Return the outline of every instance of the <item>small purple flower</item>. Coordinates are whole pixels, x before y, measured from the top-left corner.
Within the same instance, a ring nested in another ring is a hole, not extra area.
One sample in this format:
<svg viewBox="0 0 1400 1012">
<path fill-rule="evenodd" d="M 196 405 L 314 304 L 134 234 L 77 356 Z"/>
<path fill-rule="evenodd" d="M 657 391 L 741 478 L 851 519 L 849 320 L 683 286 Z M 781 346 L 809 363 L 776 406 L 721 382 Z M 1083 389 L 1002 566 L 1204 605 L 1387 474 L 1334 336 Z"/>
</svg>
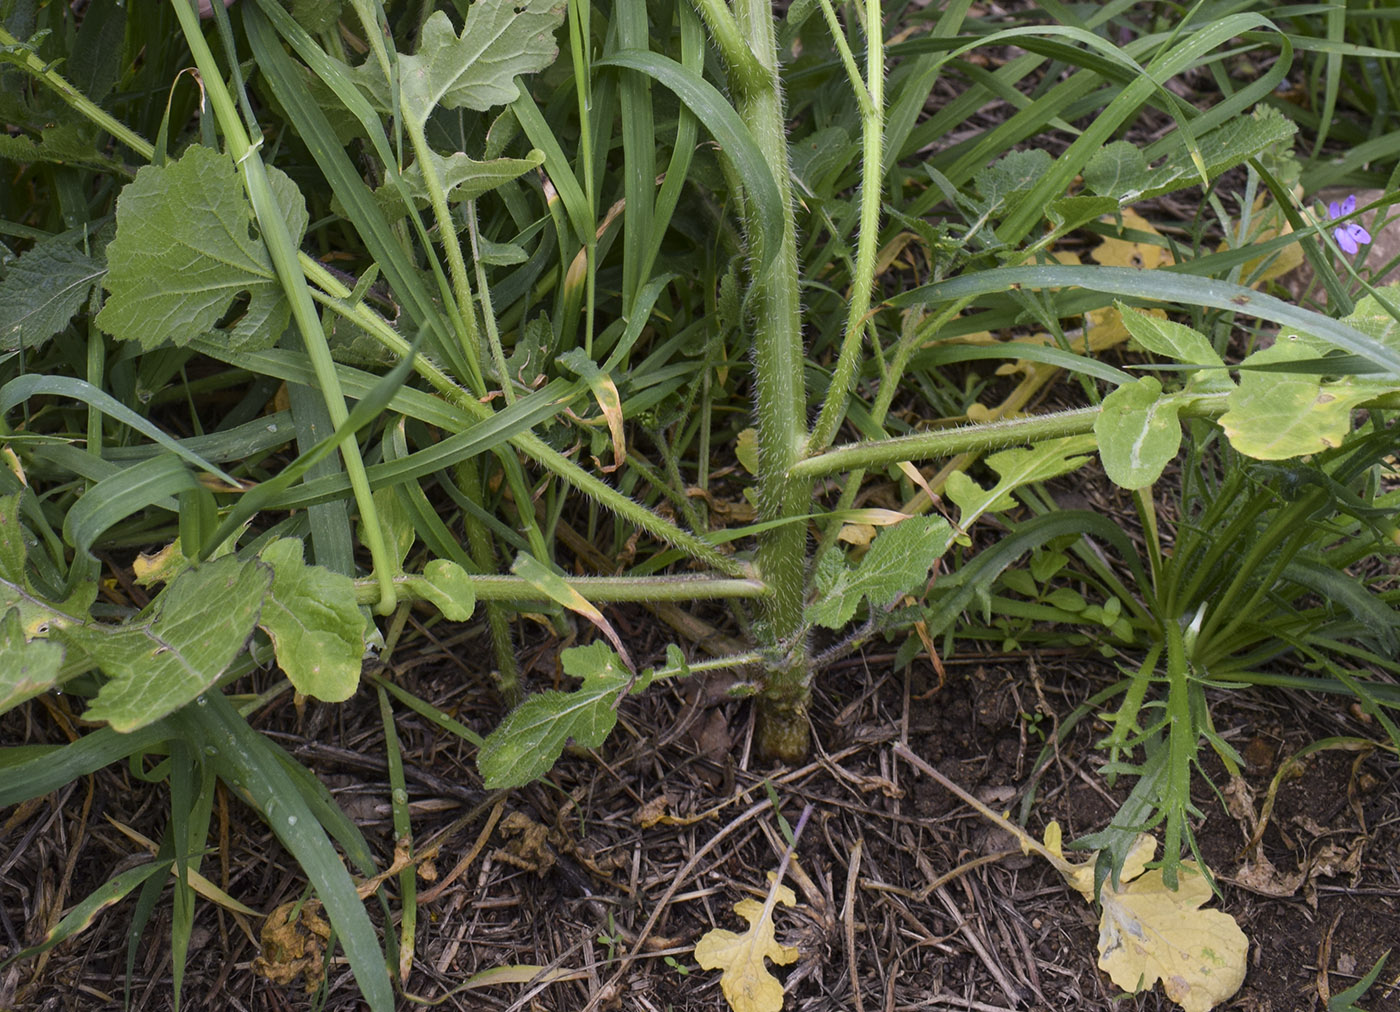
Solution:
<svg viewBox="0 0 1400 1012">
<path fill-rule="evenodd" d="M 1333 234 L 1339 246 L 1349 255 L 1357 254 L 1360 244 L 1368 244 L 1373 240 L 1370 234 L 1360 223 L 1352 222 L 1333 229 Z M 1328 206 L 1329 219 L 1334 220 L 1347 216 L 1355 212 L 1356 200 L 1355 195 L 1349 195 L 1342 203 L 1332 202 Z"/>
</svg>

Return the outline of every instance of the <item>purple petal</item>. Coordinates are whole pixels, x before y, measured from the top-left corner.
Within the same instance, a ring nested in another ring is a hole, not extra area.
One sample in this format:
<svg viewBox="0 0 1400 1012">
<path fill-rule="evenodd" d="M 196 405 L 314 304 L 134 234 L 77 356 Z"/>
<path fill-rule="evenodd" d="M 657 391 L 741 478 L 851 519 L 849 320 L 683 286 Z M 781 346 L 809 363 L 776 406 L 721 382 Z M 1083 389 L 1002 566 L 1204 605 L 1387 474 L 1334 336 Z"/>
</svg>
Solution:
<svg viewBox="0 0 1400 1012">
<path fill-rule="evenodd" d="M 1336 202 L 1331 202 L 1328 206 L 1328 210 L 1329 218 L 1333 220 L 1343 216 L 1343 212 L 1340 205 Z"/>
<path fill-rule="evenodd" d="M 1347 254 L 1351 255 L 1357 253 L 1359 248 L 1355 239 L 1352 235 L 1348 227 L 1340 227 L 1334 230 L 1334 237 L 1339 245 Z"/>
<path fill-rule="evenodd" d="M 1354 212 L 1356 205 L 1356 199 L 1354 195 L 1349 195 L 1342 204 L 1342 212 L 1344 215 L 1348 215 Z"/>
<path fill-rule="evenodd" d="M 1372 241 L 1372 237 L 1364 227 L 1358 223 L 1352 223 L 1346 226 L 1349 235 L 1359 244 L 1367 244 Z"/>
</svg>

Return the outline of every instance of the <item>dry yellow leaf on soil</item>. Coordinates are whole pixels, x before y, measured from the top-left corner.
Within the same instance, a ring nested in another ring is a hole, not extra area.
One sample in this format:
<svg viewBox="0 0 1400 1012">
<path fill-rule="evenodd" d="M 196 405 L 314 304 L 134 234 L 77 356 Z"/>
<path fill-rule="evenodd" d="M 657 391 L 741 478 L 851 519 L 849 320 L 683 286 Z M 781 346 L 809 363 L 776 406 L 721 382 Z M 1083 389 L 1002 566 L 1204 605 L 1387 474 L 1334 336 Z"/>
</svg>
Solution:
<svg viewBox="0 0 1400 1012">
<path fill-rule="evenodd" d="M 733 1012 L 780 1012 L 783 1004 L 783 986 L 765 966 L 765 958 L 783 966 L 794 962 L 799 956 L 798 948 L 781 945 L 776 940 L 770 908 L 765 917 L 765 905 L 753 899 L 745 899 L 735 904 L 733 909 L 751 925 L 743 935 L 723 929 L 713 929 L 701 938 L 694 951 L 697 963 L 704 969 L 722 969 L 721 989 Z M 795 894 L 786 885 L 777 888 L 777 900 L 787 906 L 795 906 Z"/>
<path fill-rule="evenodd" d="M 1104 883 L 1099 896 L 1102 907 L 1099 944 L 1099 965 L 1119 988 L 1132 993 L 1151 988 L 1159 979 L 1168 997 L 1189 1012 L 1207 1012 L 1234 995 L 1244 980 L 1249 942 L 1232 917 L 1220 911 L 1199 909 L 1213 894 L 1210 886 L 1194 862 L 1181 861 L 1177 891 L 1167 888 L 1160 869 L 1144 870 L 1156 853 L 1156 840 L 1142 833 L 1124 861 L 1117 890 L 1109 880 Z M 1095 859 L 1080 864 L 1064 861 L 1058 824 L 1047 826 L 1044 845 L 1058 860 L 1052 862 L 1074 889 L 1092 900 Z"/>
</svg>

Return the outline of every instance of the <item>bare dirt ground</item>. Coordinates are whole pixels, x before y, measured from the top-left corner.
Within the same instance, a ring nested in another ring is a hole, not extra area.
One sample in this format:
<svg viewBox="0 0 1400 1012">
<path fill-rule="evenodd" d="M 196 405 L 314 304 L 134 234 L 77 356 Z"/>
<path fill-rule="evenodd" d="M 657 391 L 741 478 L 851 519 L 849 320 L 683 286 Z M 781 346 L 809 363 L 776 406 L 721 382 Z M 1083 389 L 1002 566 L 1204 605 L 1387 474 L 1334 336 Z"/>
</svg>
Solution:
<svg viewBox="0 0 1400 1012">
<path fill-rule="evenodd" d="M 768 799 L 770 786 L 790 824 L 809 803 L 814 810 L 788 874 L 799 904 L 777 914 L 778 938 L 802 953 L 794 966 L 777 968 L 791 1010 L 877 1012 L 920 1009 L 1151 1010 L 1176 1008 L 1158 993 L 1123 999 L 1096 966 L 1097 916 L 1051 869 L 891 753 L 898 741 L 997 809 L 1019 812 L 1041 745 L 1086 698 L 1118 677 L 1112 665 L 1092 655 L 953 657 L 943 686 L 924 662 L 895 674 L 888 657 L 870 653 L 828 672 L 812 714 L 820 749 L 802 769 L 762 768 L 749 757 L 749 709 L 696 682 L 630 699 L 613 739 L 599 752 L 567 755 L 546 782 L 495 796 L 480 790 L 469 748 L 408 711 L 397 714 L 419 846 L 438 845 L 435 882 L 423 881 L 416 960 L 400 1007 L 515 1010 L 723 1010 L 717 973 L 697 968 L 690 949 L 710 927 L 742 928 L 732 904 L 764 893 L 785 846 Z M 1252 881 L 1240 853 L 1271 780 L 1284 761 L 1310 742 L 1333 736 L 1382 741 L 1383 735 L 1334 699 L 1251 691 L 1213 699 L 1217 730 L 1245 756 L 1253 800 L 1231 805 L 1199 779 L 1197 835 L 1224 894 L 1218 905 L 1236 917 L 1251 940 L 1249 977 L 1228 1009 L 1286 1012 L 1327 1008 L 1327 998 L 1351 986 L 1400 935 L 1400 763 L 1381 749 L 1319 751 L 1281 781 L 1261 849 L 1279 875 Z M 0 909 L 8 951 L 35 939 L 50 917 L 145 855 L 110 820 L 158 838 L 168 807 L 168 793 L 112 768 L 8 817 L 0 829 Z M 387 864 L 393 849 L 383 737 L 373 695 L 347 706 L 295 709 L 286 695 L 253 721 L 324 778 Z M 326 993 L 271 983 L 254 972 L 256 924 L 201 903 L 182 1004 L 190 1010 L 348 1010 L 363 1007 L 347 968 L 332 961 Z M 0 1007 L 48 1012 L 121 1008 L 130 901 L 104 912 L 94 927 L 44 960 L 11 965 L 0 974 Z M 1027 825 L 1036 835 L 1057 818 L 1069 838 L 1104 827 L 1130 783 L 1106 787 L 1093 746 L 1104 727 L 1089 717 L 1061 735 L 1036 787 Z M 233 799 L 221 792 L 205 873 L 261 913 L 302 895 L 303 883 L 269 832 Z M 488 684 L 460 658 L 482 655 L 483 640 L 466 639 L 400 663 L 399 684 L 484 731 L 498 715 Z M 130 984 L 133 1009 L 173 1008 L 167 907 L 143 936 Z M 63 740 L 57 709 L 32 707 L 6 716 L 0 730 L 7 743 Z M 527 964 L 552 968 L 557 981 L 453 990 L 482 970 Z M 1400 1009 L 1400 965 L 1391 964 L 1361 1006 L 1372 1012 Z M 662 641 L 653 619 L 639 612 L 621 616 L 624 633 L 640 644 Z M 555 643 L 530 653 L 535 688 L 552 682 Z M 1205 769 L 1222 790 L 1229 780 L 1212 756 Z"/>
</svg>

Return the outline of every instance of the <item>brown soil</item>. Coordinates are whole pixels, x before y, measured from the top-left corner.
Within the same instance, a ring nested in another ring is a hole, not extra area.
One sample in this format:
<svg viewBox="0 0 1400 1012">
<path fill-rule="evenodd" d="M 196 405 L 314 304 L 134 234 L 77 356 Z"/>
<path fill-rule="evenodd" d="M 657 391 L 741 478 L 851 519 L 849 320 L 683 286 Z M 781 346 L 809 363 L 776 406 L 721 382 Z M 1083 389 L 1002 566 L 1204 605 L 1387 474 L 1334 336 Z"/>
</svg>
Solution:
<svg viewBox="0 0 1400 1012">
<path fill-rule="evenodd" d="M 807 803 L 814 809 L 787 877 L 799 906 L 777 912 L 778 939 L 801 950 L 795 965 L 780 969 L 788 1009 L 869 1012 L 922 1009 L 1151 1010 L 1176 1008 L 1157 992 L 1123 1000 L 1096 966 L 1097 917 L 1044 863 L 1016 852 L 975 865 L 931 890 L 936 879 L 1015 845 L 951 795 L 891 755 L 898 741 L 998 809 L 1019 811 L 1042 741 L 1087 697 L 1118 676 L 1095 656 L 960 657 L 948 663 L 946 685 L 916 664 L 908 675 L 891 672 L 888 657 L 851 658 L 827 674 L 812 714 L 820 749 L 802 769 L 763 769 L 749 757 L 749 708 L 678 685 L 629 700 L 613 739 L 600 752 L 567 755 L 546 782 L 492 797 L 479 789 L 469 747 L 402 710 L 397 714 L 419 847 L 439 843 L 431 900 L 420 907 L 416 959 L 406 992 L 448 1008 L 516 1010 L 723 1010 L 717 973 L 697 968 L 691 947 L 711 927 L 742 928 L 732 904 L 763 894 L 784 850 L 767 785 L 791 825 Z M 1196 793 L 1200 850 L 1220 879 L 1222 902 L 1251 938 L 1249 975 L 1228 1009 L 1286 1012 L 1327 1008 L 1326 998 L 1351 986 L 1400 935 L 1400 764 L 1383 750 L 1318 752 L 1281 785 L 1261 847 L 1281 875 L 1309 866 L 1313 871 L 1291 896 L 1266 896 L 1237 885 L 1248 830 L 1202 779 Z M 169 796 L 117 767 L 14 813 L 0 835 L 0 903 L 7 948 L 36 940 L 53 915 L 144 855 L 110 820 L 159 837 Z M 373 695 L 345 707 L 310 706 L 299 716 L 286 696 L 253 720 L 325 779 L 387 864 L 393 850 L 383 740 Z M 331 962 L 327 994 L 309 996 L 300 982 L 276 986 L 254 972 L 256 927 L 201 901 L 185 980 L 183 1008 L 248 1010 L 357 1009 L 363 1005 L 343 962 Z M 1310 742 L 1330 736 L 1383 739 L 1336 700 L 1253 692 L 1216 695 L 1212 701 L 1217 730 L 1243 754 L 1256 812 L 1279 764 Z M 29 960 L 0 971 L 0 1008 L 49 1011 L 121 1008 L 130 900 L 43 961 Z M 221 795 L 205 873 L 262 913 L 302 896 L 303 881 L 268 832 L 235 801 Z M 1058 818 L 1068 838 L 1104 827 L 1129 784 L 1106 787 L 1093 744 L 1104 728 L 1087 719 L 1062 736 L 1029 807 L 1028 829 Z M 495 718 L 487 686 L 438 656 L 399 668 L 403 687 L 485 730 Z M 133 1009 L 172 1008 L 168 897 L 141 942 L 130 984 Z M 522 963 L 564 971 L 557 983 L 516 982 L 451 993 L 474 973 Z M 3 740 L 36 742 L 60 738 L 51 714 L 35 708 L 0 721 Z M 1372 1012 L 1400 1009 L 1399 965 L 1391 964 L 1361 1005 Z M 1212 755 L 1204 769 L 1222 789 L 1229 779 Z M 536 687 L 555 677 L 542 651 Z M 634 636 L 649 641 L 645 617 L 632 615 Z M 642 817 L 669 816 L 644 829 Z"/>
</svg>

